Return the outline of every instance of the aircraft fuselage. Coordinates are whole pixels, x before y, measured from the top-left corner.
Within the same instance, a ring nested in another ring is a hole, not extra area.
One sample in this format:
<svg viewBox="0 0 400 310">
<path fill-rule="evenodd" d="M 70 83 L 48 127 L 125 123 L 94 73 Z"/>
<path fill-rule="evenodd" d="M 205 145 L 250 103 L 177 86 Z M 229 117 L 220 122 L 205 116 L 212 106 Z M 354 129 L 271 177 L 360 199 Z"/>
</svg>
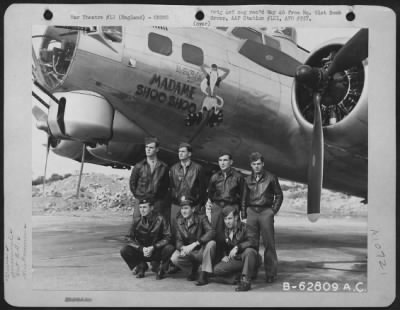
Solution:
<svg viewBox="0 0 400 310">
<path fill-rule="evenodd" d="M 89 90 L 102 95 L 111 105 L 139 127 L 147 134 L 156 136 L 160 139 L 162 149 L 177 153 L 177 146 L 180 141 L 189 141 L 193 146 L 195 159 L 215 163 L 221 151 L 228 151 L 233 155 L 234 165 L 239 168 L 249 169 L 248 155 L 255 150 L 261 152 L 265 158 L 265 167 L 280 177 L 300 182 L 307 183 L 307 161 L 311 143 L 311 136 L 301 128 L 293 113 L 291 102 L 291 87 L 293 79 L 265 69 L 236 52 L 240 46 L 241 42 L 206 29 L 172 29 L 166 30 L 151 28 L 131 29 L 127 29 L 121 42 L 109 42 L 108 46 L 91 36 L 80 33 L 77 40 L 75 53 L 63 83 L 53 91 Z M 207 72 L 211 72 L 211 64 L 217 64 L 220 77 L 225 69 L 229 70 L 228 76 L 211 90 L 211 86 L 205 89 L 206 83 L 212 84 L 211 77 L 207 80 L 199 65 L 192 64 L 182 58 L 182 48 L 184 44 L 201 48 Z M 366 192 L 366 180 L 360 180 L 359 175 L 346 174 L 342 182 L 337 182 L 338 177 L 325 174 L 324 179 L 324 187 L 350 193 L 361 194 Z M 223 111 L 223 121 L 212 128 L 206 124 L 213 111 L 204 111 L 202 120 L 189 126 L 184 122 L 188 115 L 198 113 L 210 102 Z M 167 55 L 156 53 L 149 48 L 148 38 L 151 33 L 167 37 L 172 41 L 172 51 Z M 298 57 L 304 58 L 303 51 Z"/>
</svg>

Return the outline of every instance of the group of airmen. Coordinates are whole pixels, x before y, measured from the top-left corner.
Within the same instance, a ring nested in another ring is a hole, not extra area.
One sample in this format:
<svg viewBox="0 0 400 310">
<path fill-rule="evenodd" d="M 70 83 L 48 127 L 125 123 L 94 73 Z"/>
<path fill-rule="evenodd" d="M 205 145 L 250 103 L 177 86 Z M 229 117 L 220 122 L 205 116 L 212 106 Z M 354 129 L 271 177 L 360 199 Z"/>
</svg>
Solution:
<svg viewBox="0 0 400 310">
<path fill-rule="evenodd" d="M 274 231 L 274 216 L 279 210 L 284 197 L 277 177 L 264 169 L 264 158 L 258 151 L 250 154 L 251 175 L 245 177 L 232 167 L 233 161 L 230 153 L 219 153 L 218 163 L 220 170 L 211 176 L 208 182 L 203 166 L 191 160 L 192 148 L 189 143 L 180 143 L 178 149 L 179 161 L 170 168 L 158 158 L 159 142 L 155 137 L 145 138 L 145 148 L 146 158 L 134 166 L 130 180 L 130 188 L 138 204 L 133 213 L 133 220 L 126 245 L 121 250 L 121 255 L 132 272 L 139 278 L 144 278 L 149 262 L 158 280 L 165 278 L 167 274 L 184 271 L 189 281 L 197 281 L 196 285 L 205 285 L 212 281 L 223 283 L 237 284 L 236 291 L 247 291 L 251 289 L 251 281 L 257 277 L 258 270 L 263 260 L 266 282 L 271 283 L 276 279 L 278 261 L 275 248 Z M 264 247 L 264 260 L 259 253 L 259 246 L 260 234 Z"/>
</svg>

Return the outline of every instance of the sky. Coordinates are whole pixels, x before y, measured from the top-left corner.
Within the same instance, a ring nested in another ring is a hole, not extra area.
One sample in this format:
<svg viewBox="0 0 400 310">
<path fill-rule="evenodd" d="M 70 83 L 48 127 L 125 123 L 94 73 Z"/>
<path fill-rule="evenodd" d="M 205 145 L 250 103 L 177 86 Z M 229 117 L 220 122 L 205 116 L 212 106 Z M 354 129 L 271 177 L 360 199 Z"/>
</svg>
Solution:
<svg viewBox="0 0 400 310">
<path fill-rule="evenodd" d="M 358 29 L 340 28 L 297 28 L 298 40 L 298 44 L 307 50 L 311 50 L 322 43 L 333 38 L 344 37 L 350 37 L 356 33 Z M 35 125 L 36 121 L 32 116 L 32 177 L 33 179 L 41 175 L 43 175 L 45 163 L 46 149 L 45 145 L 47 140 L 47 136 L 45 132 L 38 130 Z M 51 152 L 50 151 L 46 175 L 48 177 L 55 173 L 63 175 L 67 173 L 78 174 L 80 169 L 80 163 L 67 158 L 61 157 Z M 113 169 L 110 167 L 106 167 L 85 163 L 83 171 L 85 173 L 94 172 L 108 174 L 113 174 L 121 176 L 129 176 L 131 171 L 124 169 Z"/>
</svg>

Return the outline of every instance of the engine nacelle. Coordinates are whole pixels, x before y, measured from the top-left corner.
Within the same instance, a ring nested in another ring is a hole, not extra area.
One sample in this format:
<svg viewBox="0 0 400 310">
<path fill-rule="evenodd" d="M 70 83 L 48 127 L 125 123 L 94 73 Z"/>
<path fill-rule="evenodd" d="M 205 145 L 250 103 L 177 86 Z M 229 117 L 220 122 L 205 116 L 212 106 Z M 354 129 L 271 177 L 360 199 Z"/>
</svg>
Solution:
<svg viewBox="0 0 400 310">
<path fill-rule="evenodd" d="M 86 146 L 89 153 L 100 160 L 107 161 L 111 163 L 117 164 L 125 166 L 130 166 L 134 165 L 145 158 L 145 147 L 144 143 L 124 143 L 111 141 L 108 145 L 97 145 L 94 147 Z M 177 162 L 178 158 L 177 154 L 173 152 L 168 151 L 164 149 L 160 148 L 158 155 L 163 161 L 169 165 L 171 165 Z"/>
<path fill-rule="evenodd" d="M 79 142 L 68 140 L 57 140 L 57 141 L 54 146 L 51 147 L 51 150 L 56 154 L 60 156 L 65 157 L 76 160 L 80 159 L 82 155 L 82 150 L 83 144 Z"/>
<path fill-rule="evenodd" d="M 73 91 L 65 93 L 54 93 L 54 96 L 59 100 L 59 104 L 52 104 L 49 109 L 48 119 L 48 123 L 51 134 L 56 138 L 67 139 L 84 142 L 108 141 L 112 136 L 112 124 L 114 113 L 113 108 L 104 97 L 96 93 L 88 91 Z"/>
<path fill-rule="evenodd" d="M 52 144 L 51 149 L 54 153 L 60 156 L 75 160 L 81 162 L 82 157 L 83 143 L 77 141 L 67 140 L 57 140 Z M 119 168 L 123 168 L 124 166 L 117 163 L 111 162 L 108 160 L 104 160 L 100 158 L 93 156 L 88 151 L 86 146 L 85 151 L 85 162 L 94 164 L 99 165 L 107 166 L 111 166 Z"/>
<path fill-rule="evenodd" d="M 345 148 L 358 145 L 359 146 L 367 146 L 368 114 L 367 104 L 368 100 L 367 92 L 368 88 L 368 63 L 365 61 L 356 66 L 342 72 L 335 73 L 331 78 L 325 92 L 322 96 L 321 105 L 321 112 L 324 130 L 324 135 L 326 143 Z M 312 92 L 305 86 L 299 83 L 294 80 L 292 91 L 292 105 L 295 116 L 302 128 L 310 135 L 312 131 L 314 115 L 313 96 Z M 347 39 L 336 39 L 326 43 L 312 51 L 304 64 L 312 67 L 321 68 L 328 65 L 329 57 L 335 53 L 346 43 Z"/>
<path fill-rule="evenodd" d="M 92 145 L 99 143 L 108 143 L 111 139 L 114 141 L 123 141 L 131 143 L 143 143 L 145 132 L 131 121 L 114 108 L 103 96 L 94 92 L 79 90 L 81 91 L 62 92 L 52 94 L 59 100 L 59 104 L 54 103 L 50 105 L 48 117 L 48 126 L 52 136 L 59 139 L 72 140 Z"/>
<path fill-rule="evenodd" d="M 145 155 L 144 150 L 144 144 L 122 143 L 110 141 L 107 145 L 98 145 L 94 147 L 87 146 L 88 152 L 95 157 L 102 160 L 125 165 L 133 165 L 144 158 Z"/>
</svg>

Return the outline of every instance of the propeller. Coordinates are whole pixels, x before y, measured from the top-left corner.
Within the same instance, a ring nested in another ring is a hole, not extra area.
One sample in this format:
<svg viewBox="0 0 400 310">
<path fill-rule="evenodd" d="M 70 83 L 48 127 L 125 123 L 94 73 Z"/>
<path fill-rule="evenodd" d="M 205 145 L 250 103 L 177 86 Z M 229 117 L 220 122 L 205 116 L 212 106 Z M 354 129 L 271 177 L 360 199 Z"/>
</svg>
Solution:
<svg viewBox="0 0 400 310">
<path fill-rule="evenodd" d="M 320 202 L 323 174 L 324 143 L 321 112 L 320 106 L 321 96 L 319 92 L 313 94 L 314 116 L 314 120 L 312 138 L 312 143 L 311 154 L 309 158 L 308 169 L 308 186 L 307 209 L 308 217 L 311 222 L 314 222 L 318 220 L 320 213 Z"/>
<path fill-rule="evenodd" d="M 342 91 L 337 87 L 333 89 L 328 85 L 331 81 L 335 82 L 340 81 L 341 77 L 339 73 L 349 68 L 356 66 L 368 56 L 368 29 L 360 29 L 338 52 L 327 57 L 332 60 L 324 68 L 314 68 L 308 65 L 302 65 L 296 68 L 295 78 L 296 82 L 300 83 L 309 88 L 313 93 L 314 118 L 313 123 L 311 152 L 308 163 L 308 188 L 307 211 L 308 217 L 311 222 L 315 222 L 319 217 L 320 211 L 320 203 L 323 175 L 324 149 L 324 144 L 323 127 L 321 111 L 321 102 L 325 94 L 328 98 L 333 93 Z"/>
<path fill-rule="evenodd" d="M 356 66 L 362 61 L 368 57 L 368 29 L 360 29 L 333 57 L 333 61 L 329 64 L 327 68 L 313 68 L 308 65 L 301 65 L 296 68 L 295 79 L 299 82 L 314 90 L 316 90 L 322 87 L 326 88 L 326 85 L 329 79 L 333 77 L 335 73 L 339 72 L 351 67 Z"/>
<path fill-rule="evenodd" d="M 39 107 L 35 106 L 32 108 L 32 112 L 37 122 L 36 125 L 37 128 L 46 132 L 47 134 L 47 143 L 45 144 L 46 150 L 46 156 L 44 169 L 43 180 L 43 196 L 45 196 L 46 175 L 49 155 L 50 147 L 56 147 L 59 141 L 59 140 L 52 136 L 48 127 L 47 122 L 48 115 L 42 110 Z M 80 188 L 83 169 L 84 163 L 85 162 L 86 144 L 84 143 L 82 147 L 82 151 L 81 162 L 80 172 L 77 186 L 76 197 L 79 198 L 79 194 Z"/>
<path fill-rule="evenodd" d="M 32 112 L 37 122 L 46 122 L 47 124 L 47 119 L 48 117 L 46 113 L 41 109 L 35 105 L 32 109 Z"/>
<path fill-rule="evenodd" d="M 356 65 L 368 57 L 368 29 L 364 28 L 356 33 L 338 52 L 335 56 L 333 61 L 328 68 L 327 73 L 328 76 L 331 76 L 335 73 L 351 67 Z"/>
</svg>

